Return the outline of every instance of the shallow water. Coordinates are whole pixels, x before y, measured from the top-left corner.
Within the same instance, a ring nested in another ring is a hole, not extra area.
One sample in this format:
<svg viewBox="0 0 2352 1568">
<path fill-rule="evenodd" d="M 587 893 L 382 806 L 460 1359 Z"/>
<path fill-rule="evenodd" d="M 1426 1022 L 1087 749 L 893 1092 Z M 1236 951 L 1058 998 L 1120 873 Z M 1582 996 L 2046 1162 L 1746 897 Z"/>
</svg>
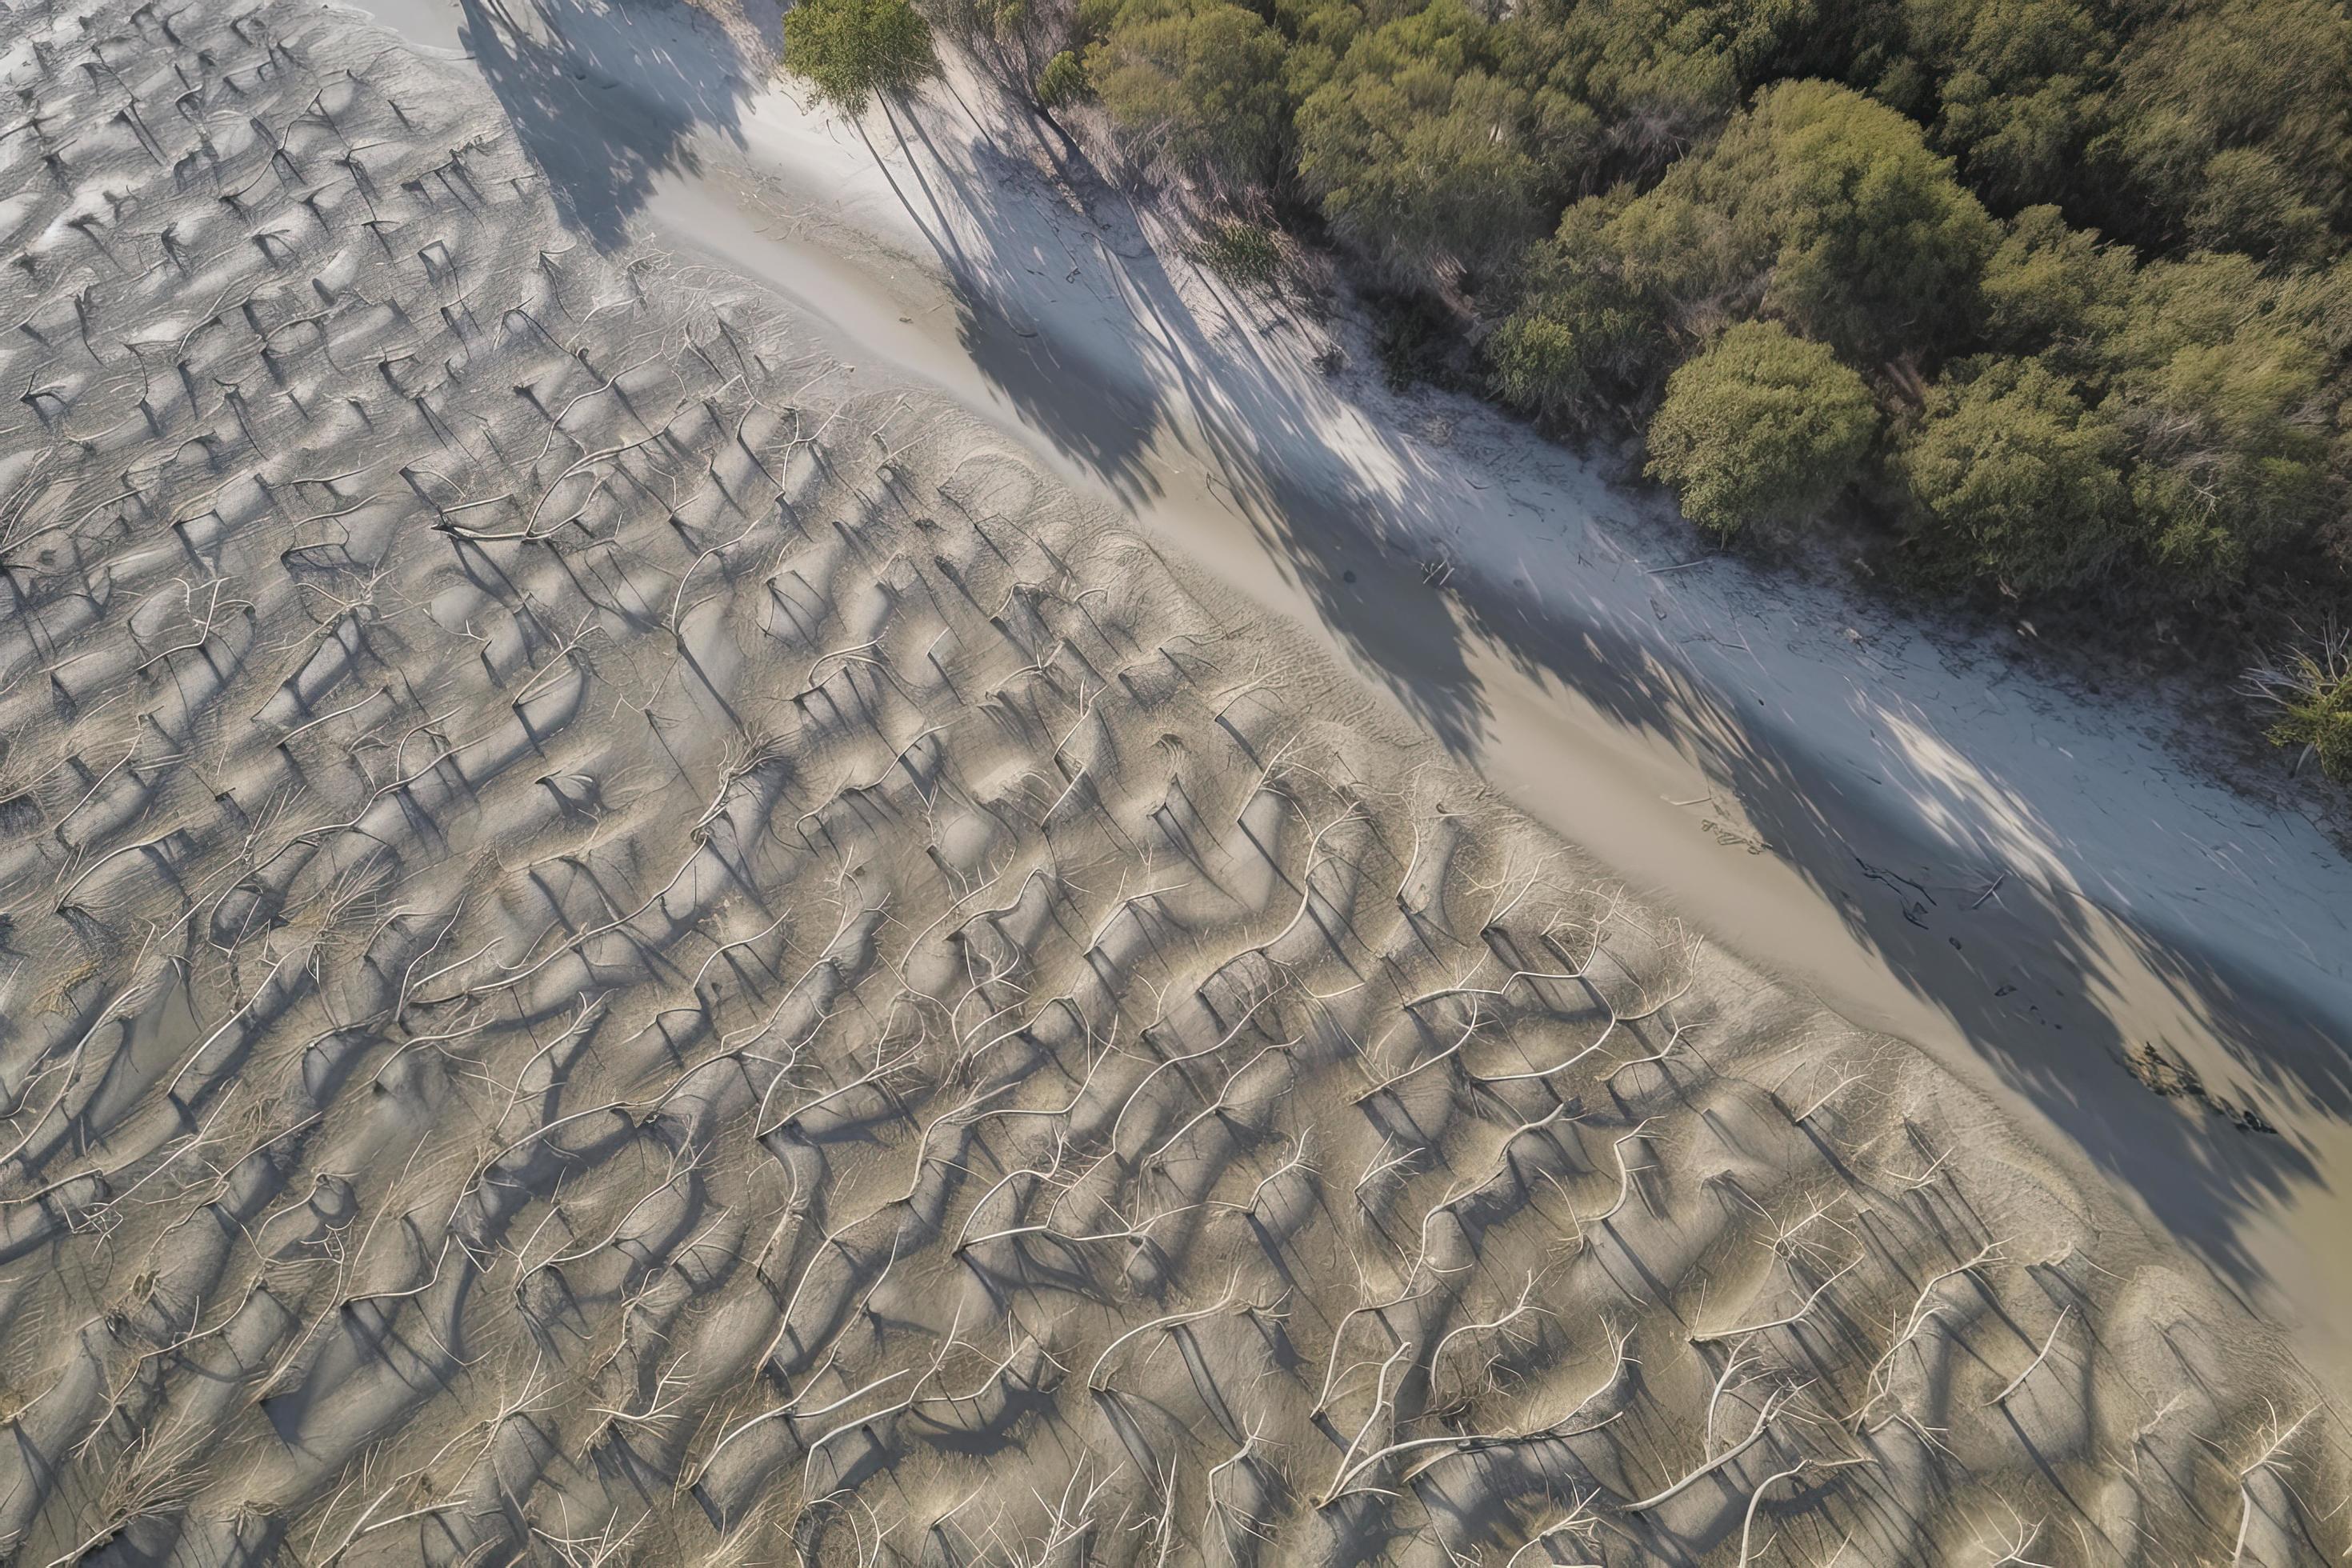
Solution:
<svg viewBox="0 0 2352 1568">
<path fill-rule="evenodd" d="M 958 244 L 961 209 L 1003 193 L 967 186 L 909 146 L 877 184 L 846 132 L 738 82 L 708 124 L 682 87 L 737 67 L 672 14 L 572 10 L 531 26 L 571 32 L 578 71 L 525 92 L 486 68 L 519 118 L 547 103 L 641 156 L 604 211 L 592 169 L 562 172 L 568 146 L 534 146 L 600 243 L 625 230 L 686 246 L 770 285 L 822 321 L 853 361 L 881 361 L 941 389 L 1263 607 L 1309 628 L 1377 695 L 1615 872 L 1749 958 L 1997 1089 L 2060 1158 L 2100 1174 L 2338 1373 L 2352 1361 L 2352 1327 L 2326 1307 L 2351 1288 L 2352 1181 L 2352 874 L 2308 826 L 2166 771 L 2160 747 L 2082 727 L 2090 710 L 2007 669 L 1954 670 L 1917 641 L 1853 634 L 1864 673 L 1822 672 L 1845 601 L 1795 582 L 1767 583 L 1728 624 L 1701 578 L 1654 575 L 1593 515 L 1613 502 L 1560 453 L 1427 454 L 1262 366 L 1230 366 L 1185 333 L 1147 258 L 1047 248 L 1045 230 L 1004 216 L 986 254 Z M 2154 1041 L 2279 1130 L 2254 1133 L 2141 1090 L 2118 1061 Z M 370 13 L 425 47 L 462 53 L 492 14 L 436 0 L 371 0 Z M 1412 542 L 1438 523 L 1482 541 L 1490 576 L 1524 575 L 1527 591 L 1460 578 L 1440 593 Z M 919 230 L 938 254 L 909 260 L 897 246 Z"/>
</svg>

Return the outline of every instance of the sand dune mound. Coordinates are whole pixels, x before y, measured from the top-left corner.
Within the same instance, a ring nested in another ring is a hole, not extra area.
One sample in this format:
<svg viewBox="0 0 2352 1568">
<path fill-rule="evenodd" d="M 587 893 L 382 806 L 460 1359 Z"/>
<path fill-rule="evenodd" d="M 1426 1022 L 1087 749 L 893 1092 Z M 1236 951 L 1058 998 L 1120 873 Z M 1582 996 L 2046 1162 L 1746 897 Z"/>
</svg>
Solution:
<svg viewBox="0 0 2352 1568">
<path fill-rule="evenodd" d="M 1391 733 L 1276 627 L 1251 623 L 968 422 L 827 354 L 772 302 L 661 258 L 574 244 L 481 89 L 332 14 L 120 1 L 9 12 L 0 155 L 9 423 L 0 461 L 0 1554 L 16 1563 L 2305 1563 L 2345 1548 L 2340 1429 L 2261 1329 L 2054 1171 L 1923 1059 L 1769 985 Z"/>
</svg>

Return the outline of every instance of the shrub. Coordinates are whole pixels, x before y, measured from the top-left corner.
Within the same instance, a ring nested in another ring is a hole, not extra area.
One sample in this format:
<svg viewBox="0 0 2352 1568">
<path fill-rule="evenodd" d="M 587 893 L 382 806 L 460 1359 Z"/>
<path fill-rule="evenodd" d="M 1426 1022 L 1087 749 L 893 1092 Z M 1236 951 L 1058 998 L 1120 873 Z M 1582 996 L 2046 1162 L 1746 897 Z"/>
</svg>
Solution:
<svg viewBox="0 0 2352 1568">
<path fill-rule="evenodd" d="M 1990 199 L 2009 206 L 2059 200 L 2071 186 L 2082 148 L 2095 127 L 2103 68 L 2115 56 L 2116 40 L 2095 7 L 2069 0 L 1917 0 L 1906 9 L 1913 44 L 1937 89 L 1937 141 L 1959 156 L 1975 188 Z"/>
<path fill-rule="evenodd" d="M 1647 406 L 1667 343 L 1654 310 L 1626 280 L 1604 233 L 1610 214 L 1622 204 L 1593 197 L 1568 210 L 1555 237 L 1528 247 L 1511 281 L 1512 309 L 1484 344 L 1495 391 L 1506 402 L 1556 429 L 1586 429 L 1622 409 Z"/>
<path fill-rule="evenodd" d="M 783 18 L 784 68 L 810 83 L 817 97 L 852 116 L 861 113 L 875 93 L 907 93 L 939 69 L 930 28 L 906 0 L 802 0 Z"/>
<path fill-rule="evenodd" d="M 1048 110 L 1059 109 L 1082 100 L 1091 94 L 1091 88 L 1080 58 L 1073 50 L 1064 49 L 1051 58 L 1039 76 L 1034 89 L 1036 100 Z"/>
<path fill-rule="evenodd" d="M 1496 29 L 1457 0 L 1432 0 L 1425 9 L 1356 37 L 1330 76 L 1297 109 L 1298 174 L 1337 233 L 1404 281 L 1433 279 L 1450 263 L 1473 268 L 1511 252 L 1542 229 L 1537 197 L 1542 172 L 1523 134 L 1533 109 L 1528 93 L 1501 72 L 1494 50 Z"/>
<path fill-rule="evenodd" d="M 1553 313 L 1525 310 L 1512 314 L 1488 339 L 1486 347 L 1497 395 L 1507 403 L 1553 426 L 1571 426 L 1580 422 L 1582 412 L 1596 401 L 1596 380 L 1587 350 L 1586 335 L 1571 321 Z"/>
<path fill-rule="evenodd" d="M 1262 17 L 1226 0 L 1129 0 L 1118 8 L 1103 37 L 1085 54 L 1085 73 L 1102 103 L 1146 157 L 1162 152 L 1185 168 L 1237 182 L 1255 182 L 1273 177 L 1287 137 L 1287 101 L 1282 80 L 1284 41 Z"/>
<path fill-rule="evenodd" d="M 1990 577 L 2017 594 L 2042 594 L 2083 584 L 2106 568 L 2127 543 L 2130 507 L 2121 473 L 2123 440 L 2114 423 L 2084 406 L 2069 384 L 2036 361 L 2004 360 L 1969 364 L 1931 393 L 1924 419 L 1903 445 L 1895 464 L 1907 488 L 1914 524 L 1931 555 L 1968 574 Z"/>
<path fill-rule="evenodd" d="M 2287 256 L 2310 246 L 2352 216 L 2352 19 L 2336 0 L 2212 0 L 2197 5 L 2154 8 L 2162 19 L 2142 32 L 2121 58 L 2109 129 L 2092 147 L 2097 164 L 2121 172 L 2105 203 L 2142 242 L 2226 244 L 2263 256 Z"/>
<path fill-rule="evenodd" d="M 1675 372 L 1649 433 L 1649 474 L 1673 488 L 1691 521 L 1726 537 L 1752 522 L 1797 521 L 1828 505 L 1854 480 L 1877 433 L 1878 416 L 1864 383 L 1824 345 L 1795 338 L 1778 323 L 1759 321 L 1732 326 L 1711 348 Z"/>
<path fill-rule="evenodd" d="M 2340 490 L 2329 471 L 2328 405 L 2327 350 L 2290 299 L 2243 256 L 2204 256 L 2145 268 L 2137 279 L 2128 325 L 2106 344 L 2115 386 L 2105 404 L 2134 441 L 2132 490 L 2167 586 L 2183 597 L 2210 597 L 2242 584 L 2255 559 L 2308 535 L 2327 516 Z"/>
<path fill-rule="evenodd" d="M 1855 360 L 1872 363 L 1909 350 L 1943 351 L 1971 324 L 1977 279 L 2000 235 L 1978 200 L 1958 184 L 1949 161 L 1928 151 L 1918 126 L 1893 110 L 1829 82 L 1796 81 L 1771 88 L 1729 125 L 1712 151 L 1679 162 L 1658 187 L 1626 206 L 1609 226 L 1631 279 L 1654 294 L 1673 316 L 1691 325 L 1763 307 Z"/>
<path fill-rule="evenodd" d="M 1958 184 L 1950 162 L 1928 153 L 1916 125 L 1893 110 L 1845 89 L 1801 81 L 1773 89 L 1759 100 L 1755 125 L 1770 148 L 1772 169 L 1765 217 L 1778 240 L 1766 302 L 1857 357 L 1895 352 L 1924 340 L 1932 348 L 1961 321 L 1977 276 L 1997 238 L 1995 227 L 1975 197 Z"/>
<path fill-rule="evenodd" d="M 2070 367 L 2091 369 L 2100 345 L 2122 329 L 2127 319 L 2136 266 L 2124 247 L 2104 243 L 2095 232 L 2069 227 L 2057 206 L 2040 205 L 2018 213 L 1987 266 L 1980 286 L 1986 339 L 1999 351 L 2026 354 L 2053 352 Z"/>
<path fill-rule="evenodd" d="M 2352 639 L 2337 631 L 2323 637 L 2315 648 L 2299 651 L 2278 664 L 2250 671 L 2245 689 L 2256 701 L 2277 715 L 2265 735 L 2274 746 L 2301 746 L 2316 758 L 2327 778 L 2352 784 Z"/>
</svg>

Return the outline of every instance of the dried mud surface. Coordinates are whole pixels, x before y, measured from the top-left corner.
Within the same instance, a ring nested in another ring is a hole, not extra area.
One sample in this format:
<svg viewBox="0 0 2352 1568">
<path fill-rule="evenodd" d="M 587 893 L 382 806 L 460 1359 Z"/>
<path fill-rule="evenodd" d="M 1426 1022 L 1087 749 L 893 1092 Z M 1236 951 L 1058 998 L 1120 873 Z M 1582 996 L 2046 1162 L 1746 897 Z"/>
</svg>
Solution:
<svg viewBox="0 0 2352 1568">
<path fill-rule="evenodd" d="M 2303 1563 L 2346 1552 L 2341 1426 L 2274 1338 L 2097 1194 L 2076 1189 L 1932 1062 L 1776 987 L 1633 899 L 1364 703 L 1310 652 L 1072 496 L 969 417 L 824 352 L 777 300 L 656 253 L 578 246 L 479 85 L 351 19 L 286 0 L 247 8 L 106 2 L 0 16 L 5 415 L 0 525 L 0 1555 L 14 1563 Z"/>
</svg>

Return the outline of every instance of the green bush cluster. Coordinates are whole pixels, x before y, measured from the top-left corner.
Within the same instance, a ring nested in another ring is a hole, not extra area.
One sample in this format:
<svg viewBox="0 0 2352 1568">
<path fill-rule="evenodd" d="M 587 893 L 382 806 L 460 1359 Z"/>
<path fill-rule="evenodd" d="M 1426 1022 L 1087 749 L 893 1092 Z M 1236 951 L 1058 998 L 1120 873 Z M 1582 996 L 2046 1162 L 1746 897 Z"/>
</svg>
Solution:
<svg viewBox="0 0 2352 1568">
<path fill-rule="evenodd" d="M 1730 322 L 1776 321 L 1870 379 L 1888 420 L 1871 457 L 1853 471 L 1905 531 L 1925 575 L 1994 584 L 2019 596 L 2110 593 L 2207 602 L 2278 576 L 2314 574 L 2341 544 L 2351 270 L 2339 255 L 2321 266 L 2209 249 L 2145 252 L 2074 226 L 2052 204 L 1996 217 L 1918 122 L 1850 88 L 1811 79 L 1764 87 L 1706 148 L 1675 163 L 1655 184 L 1579 200 L 1536 252 L 1497 331 L 1496 387 L 1511 402 L 1567 429 L 1589 423 L 1595 405 L 1643 416 L 1684 357 L 1703 354 Z M 1542 365 L 1526 364 L 1521 344 L 1549 342 Z"/>
<path fill-rule="evenodd" d="M 1205 226 L 1195 250 L 1196 259 L 1233 282 L 1262 286 L 1272 284 L 1280 275 L 1284 259 L 1276 236 L 1263 225 L 1239 220 L 1213 221 Z"/>
<path fill-rule="evenodd" d="M 1506 7 L 1448 0 L 1082 0 L 1071 19 L 1087 85 L 1139 152 L 1315 215 L 1387 297 L 1418 296 L 1477 357 L 1495 395 L 1563 436 L 1640 433 L 1650 468 L 1699 523 L 1726 534 L 1754 521 L 1800 524 L 1853 496 L 1895 531 L 1918 580 L 2051 600 L 2210 605 L 2345 595 L 2352 388 L 2352 22 L 2339 0 L 1535 0 Z M 1396 364 L 1448 361 L 1421 342 Z"/>
<path fill-rule="evenodd" d="M 1081 26 L 1093 38 L 1084 50 L 1085 71 L 1091 87 L 1141 152 L 1233 184 L 1257 184 L 1278 177 L 1288 140 L 1290 108 L 1282 79 L 1286 41 L 1265 17 L 1230 0 L 1118 0 L 1115 6 L 1087 0 L 1080 6 Z"/>
<path fill-rule="evenodd" d="M 1675 371 L 1649 432 L 1649 472 L 1675 489 L 1691 521 L 1726 535 L 1756 520 L 1801 520 L 1830 503 L 1853 482 L 1877 433 L 1879 415 L 1864 382 L 1826 346 L 1796 336 L 1777 321 L 1756 321 L 1733 325 L 1700 353 Z"/>
<path fill-rule="evenodd" d="M 870 100 L 878 95 L 904 94 L 937 71 L 937 58 L 929 25 L 906 0 L 800 0 L 782 18 L 785 69 L 806 81 L 818 98 L 854 116 L 863 112 Z"/>
<path fill-rule="evenodd" d="M 2304 650 L 2294 655 L 2284 669 L 2271 671 L 2261 693 L 2277 713 L 2266 734 L 2273 744 L 2308 750 L 2329 778 L 2352 784 L 2352 661 L 2341 638 L 2326 642 L 2319 651 Z"/>
<path fill-rule="evenodd" d="M 1075 51 L 1064 49 L 1053 54 L 1037 78 L 1034 91 L 1037 101 L 1047 110 L 1058 109 L 1082 100 L 1092 92 L 1082 61 Z"/>
</svg>

